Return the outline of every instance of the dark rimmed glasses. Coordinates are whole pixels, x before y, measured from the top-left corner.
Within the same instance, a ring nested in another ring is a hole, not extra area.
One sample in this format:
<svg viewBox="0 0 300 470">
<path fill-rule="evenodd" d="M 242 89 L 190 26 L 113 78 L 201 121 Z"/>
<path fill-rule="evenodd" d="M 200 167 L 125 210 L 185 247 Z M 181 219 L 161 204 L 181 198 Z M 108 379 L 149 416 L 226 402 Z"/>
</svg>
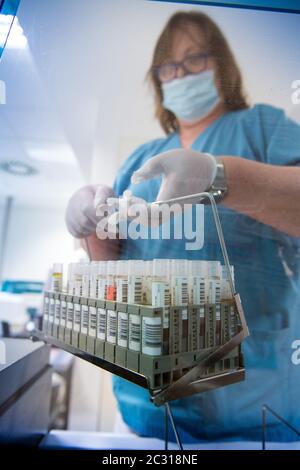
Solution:
<svg viewBox="0 0 300 470">
<path fill-rule="evenodd" d="M 156 76 L 161 83 L 165 83 L 170 81 L 176 78 L 178 69 L 180 67 L 184 70 L 186 74 L 195 74 L 205 70 L 207 66 L 207 59 L 211 54 L 207 52 L 202 52 L 189 55 L 181 61 L 177 61 L 169 62 L 163 64 L 152 68 Z"/>
</svg>

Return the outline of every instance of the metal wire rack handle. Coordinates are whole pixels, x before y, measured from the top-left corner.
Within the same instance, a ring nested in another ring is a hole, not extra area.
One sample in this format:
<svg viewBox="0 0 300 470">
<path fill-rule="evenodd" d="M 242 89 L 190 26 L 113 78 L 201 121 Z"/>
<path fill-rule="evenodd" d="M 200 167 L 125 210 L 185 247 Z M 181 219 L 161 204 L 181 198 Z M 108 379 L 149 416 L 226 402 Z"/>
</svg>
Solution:
<svg viewBox="0 0 300 470">
<path fill-rule="evenodd" d="M 231 273 L 229 260 L 222 229 L 217 207 L 214 197 L 211 193 L 207 192 L 200 193 L 184 196 L 163 201 L 156 201 L 148 205 L 158 205 L 169 204 L 187 201 L 191 201 L 191 199 L 195 199 L 199 203 L 204 199 L 209 199 L 212 208 L 214 220 L 216 227 L 218 236 L 225 265 L 232 295 L 234 298 L 235 292 L 234 281 Z"/>
<path fill-rule="evenodd" d="M 158 405 L 162 404 L 171 399 L 178 398 L 181 391 L 190 386 L 193 387 L 193 383 L 197 382 L 199 375 L 203 370 L 223 358 L 237 346 L 249 335 L 249 333 L 239 295 L 235 290 L 232 274 L 231 273 L 229 260 L 217 207 L 213 194 L 206 192 L 199 193 L 162 201 L 156 201 L 152 204 L 162 205 L 194 200 L 199 203 L 204 199 L 209 199 L 211 206 L 223 257 L 226 268 L 232 296 L 236 305 L 237 311 L 241 324 L 241 330 L 226 343 L 218 347 L 207 356 L 201 360 L 189 371 L 175 382 L 165 389 L 152 396 L 152 401 Z"/>
</svg>

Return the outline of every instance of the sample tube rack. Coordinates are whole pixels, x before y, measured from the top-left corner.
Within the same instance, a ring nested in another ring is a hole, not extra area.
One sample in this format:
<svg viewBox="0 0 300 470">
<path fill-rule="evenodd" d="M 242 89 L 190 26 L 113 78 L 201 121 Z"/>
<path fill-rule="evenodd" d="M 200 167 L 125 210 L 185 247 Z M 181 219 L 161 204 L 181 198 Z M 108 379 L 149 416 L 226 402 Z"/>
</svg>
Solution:
<svg viewBox="0 0 300 470">
<path fill-rule="evenodd" d="M 218 304 L 188 305 L 188 319 L 187 338 L 183 338 L 182 329 L 182 307 L 170 307 L 169 319 L 170 329 L 166 332 L 163 327 L 163 308 L 74 296 L 61 292 L 44 292 L 43 331 L 34 332 L 33 337 L 55 345 L 109 371 L 148 389 L 153 403 L 159 407 L 169 401 L 234 383 L 244 379 L 245 372 L 240 344 L 249 335 L 239 295 L 235 291 L 226 248 L 216 205 L 213 197 L 209 192 L 190 196 L 199 202 L 208 198 L 211 205 L 232 294 L 232 299 L 222 301 Z M 200 330 L 200 319 L 204 314 L 205 334 L 201 339 Z M 216 312 L 219 308 L 220 327 L 216 335 Z"/>
</svg>

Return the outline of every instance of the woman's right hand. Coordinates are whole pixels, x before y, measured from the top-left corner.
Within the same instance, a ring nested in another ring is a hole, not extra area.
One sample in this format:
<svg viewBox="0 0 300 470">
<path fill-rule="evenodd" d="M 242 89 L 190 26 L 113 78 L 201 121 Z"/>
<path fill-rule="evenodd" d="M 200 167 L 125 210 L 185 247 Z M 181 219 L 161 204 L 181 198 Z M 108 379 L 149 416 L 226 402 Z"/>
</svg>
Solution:
<svg viewBox="0 0 300 470">
<path fill-rule="evenodd" d="M 67 208 L 65 218 L 67 227 L 70 233 L 76 238 L 84 238 L 90 235 L 96 231 L 96 227 L 101 218 L 96 215 L 96 207 L 106 204 L 107 198 L 116 197 L 112 188 L 105 185 L 88 185 L 81 188 L 74 193 L 70 199 Z"/>
</svg>

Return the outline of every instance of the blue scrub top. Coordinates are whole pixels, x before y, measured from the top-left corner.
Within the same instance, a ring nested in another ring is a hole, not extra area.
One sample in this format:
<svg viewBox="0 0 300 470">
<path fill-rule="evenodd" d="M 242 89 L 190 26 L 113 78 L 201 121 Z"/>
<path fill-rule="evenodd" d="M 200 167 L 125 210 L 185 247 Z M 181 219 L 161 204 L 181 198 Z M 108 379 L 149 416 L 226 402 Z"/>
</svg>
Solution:
<svg viewBox="0 0 300 470">
<path fill-rule="evenodd" d="M 261 440 L 261 406 L 266 403 L 300 430 L 300 407 L 298 401 L 300 390 L 300 366 L 292 363 L 292 342 L 300 338 L 300 297 L 299 293 L 300 255 L 300 241 L 255 220 L 218 205 L 230 261 L 235 267 L 236 288 L 241 297 L 251 336 L 244 341 L 242 348 L 244 354 L 246 370 L 246 381 L 236 384 L 171 402 L 175 419 L 184 442 L 195 442 L 203 440 L 229 440 L 233 439 Z M 216 156 L 229 155 L 274 165 L 300 165 L 300 125 L 287 118 L 283 111 L 272 106 L 260 104 L 248 109 L 230 112 L 221 116 L 196 138 L 190 148 L 203 152 L 208 152 Z M 222 260 L 210 206 L 205 206 L 205 236 L 203 249 L 199 251 L 185 251 L 185 240 L 140 240 L 123 242 L 122 259 L 178 258 Z M 118 377 L 113 377 L 113 388 L 123 418 L 130 428 L 142 436 L 164 437 L 163 407 L 158 409 L 150 402 L 148 391 Z M 182 147 L 177 133 L 172 133 L 165 138 L 154 140 L 139 147 L 124 163 L 117 176 L 114 187 L 115 192 L 120 195 L 128 188 L 136 195 L 150 202 L 156 199 L 161 180 L 157 178 L 134 186 L 130 182 L 131 175 L 149 159 L 161 152 Z M 268 416 L 268 439 L 274 441 L 294 440 L 296 436 L 273 417 Z"/>
</svg>

